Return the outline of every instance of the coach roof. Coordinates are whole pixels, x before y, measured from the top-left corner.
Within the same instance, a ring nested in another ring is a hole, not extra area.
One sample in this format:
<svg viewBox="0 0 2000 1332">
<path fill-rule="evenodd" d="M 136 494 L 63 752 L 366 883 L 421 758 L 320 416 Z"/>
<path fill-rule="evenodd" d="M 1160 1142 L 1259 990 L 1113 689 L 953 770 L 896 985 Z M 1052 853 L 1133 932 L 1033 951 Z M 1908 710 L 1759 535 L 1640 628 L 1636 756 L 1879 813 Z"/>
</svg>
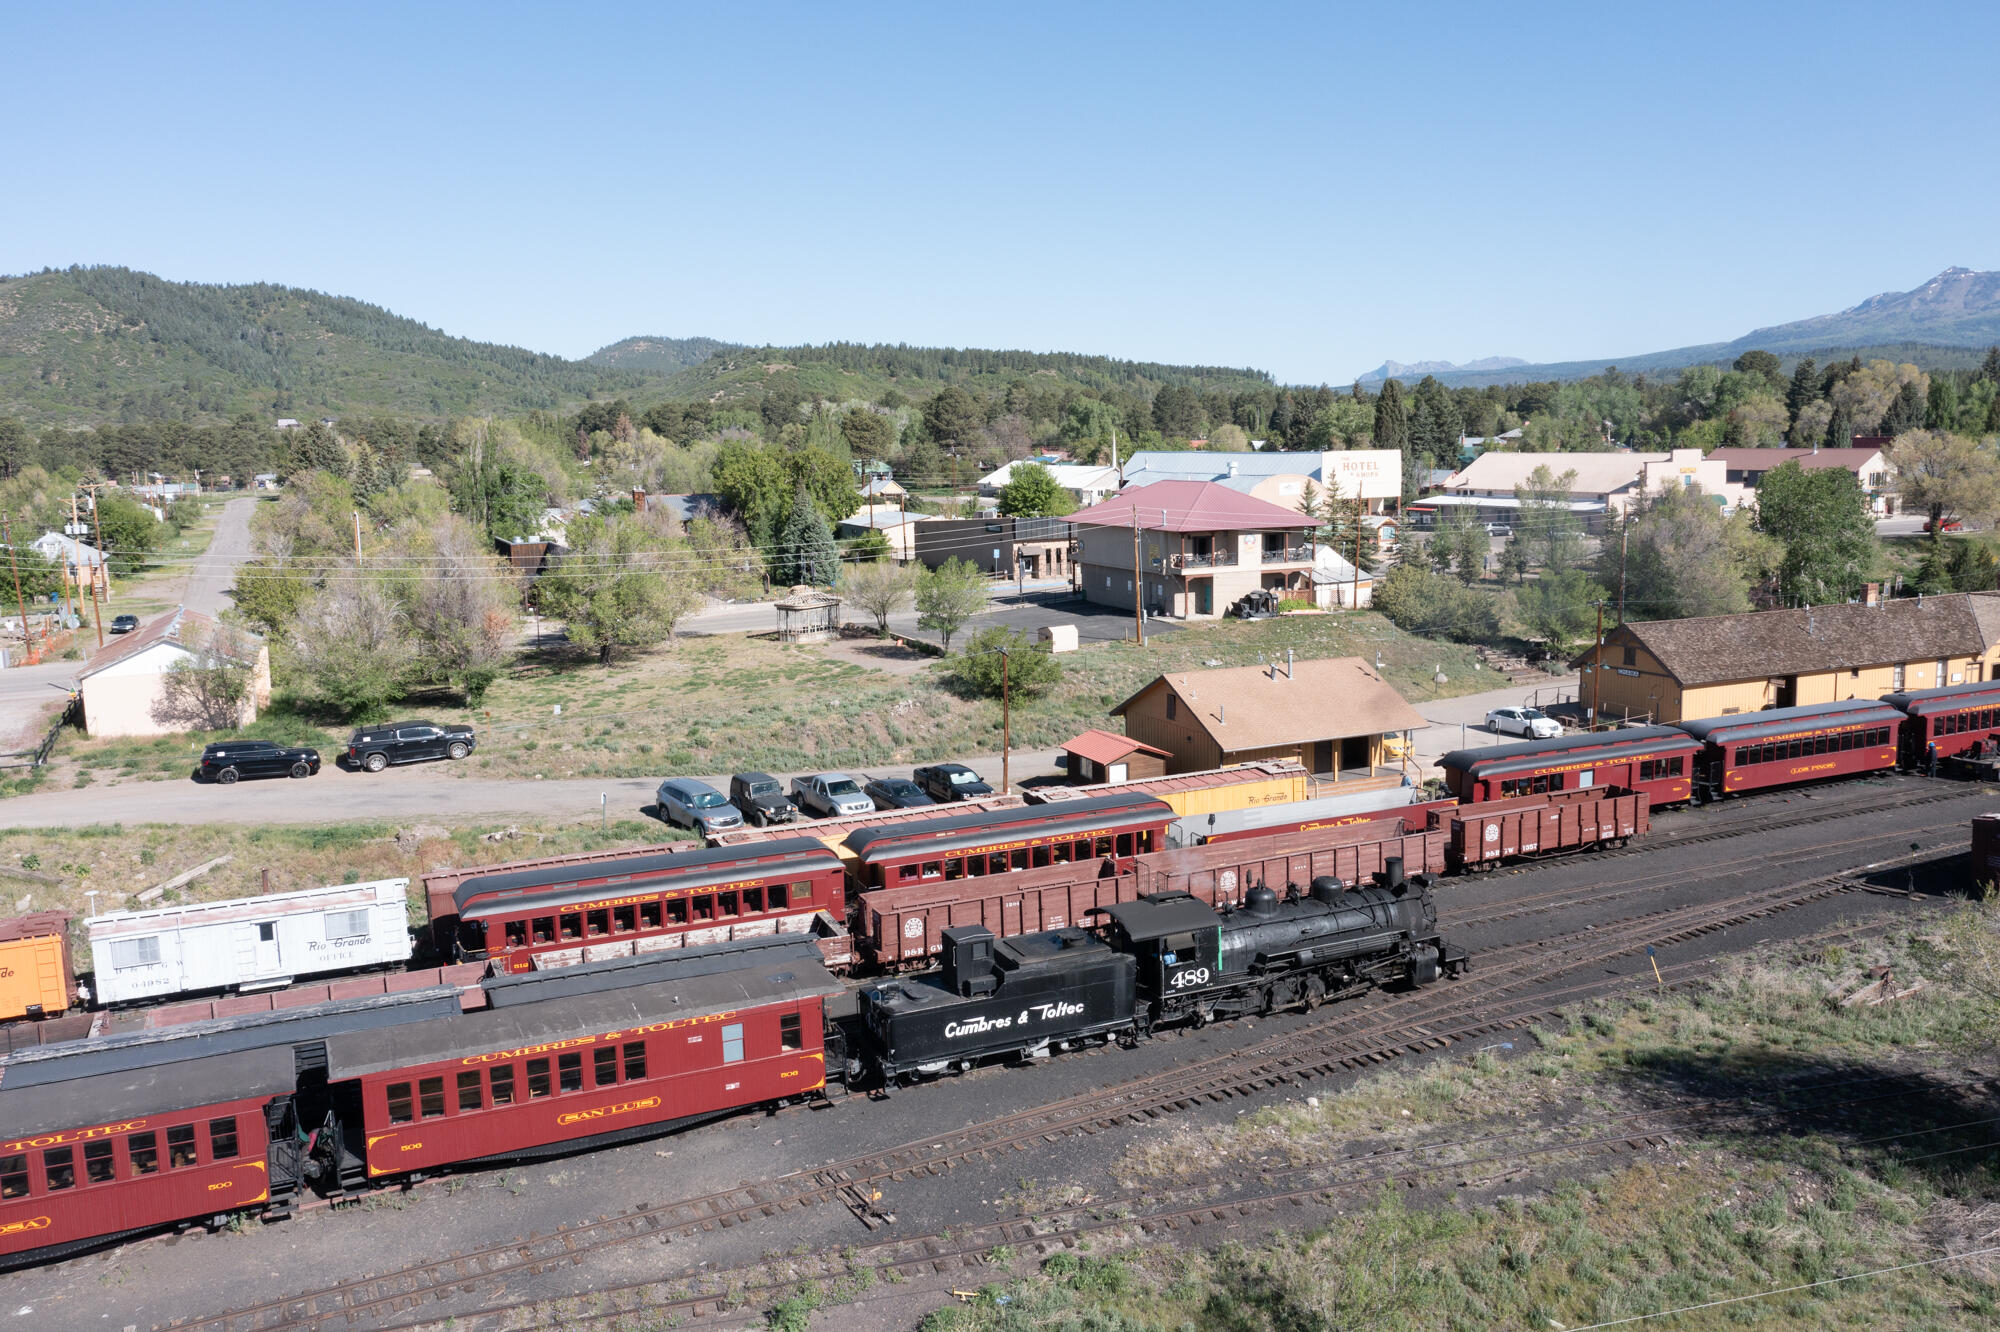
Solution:
<svg viewBox="0 0 2000 1332">
<path fill-rule="evenodd" d="M 453 903 L 462 915 L 473 898 L 484 896 L 520 896 L 530 892 L 562 894 L 575 892 L 573 885 L 587 883 L 593 896 L 616 892 L 626 881 L 643 882 L 701 871 L 708 868 L 791 855 L 806 855 L 829 852 L 823 843 L 814 838 L 796 837 L 745 845 L 672 853 L 657 853 L 621 859 L 581 861 L 571 865 L 533 867 L 482 875 L 462 881 L 453 890 Z"/>
<path fill-rule="evenodd" d="M 1568 754 L 1601 754 L 1608 758 L 1620 758 L 1692 747 L 1688 736 L 1676 728 L 1652 726 L 1627 728 L 1608 732 L 1588 732 L 1514 744 L 1467 748 L 1448 752 L 1437 761 L 1441 768 L 1463 771 L 1521 759 L 1540 758 L 1550 761 L 1559 761 Z"/>
<path fill-rule="evenodd" d="M 1899 722 L 1905 715 L 1882 701 L 1851 699 L 1684 722 L 1681 727 L 1699 740 L 1723 742 L 1791 734 L 1815 728 L 1852 726 L 1870 722 Z"/>
<path fill-rule="evenodd" d="M 1045 829 L 1066 828 L 1121 817 L 1173 817 L 1170 805 L 1150 796 L 1136 793 L 1104 796 L 1049 806 L 996 809 L 946 817 L 898 822 L 856 829 L 843 843 L 865 862 L 870 850 L 930 839 L 952 839 L 975 845 L 981 833 L 1011 825 L 1026 825 L 1025 836 L 1037 836 Z"/>
<path fill-rule="evenodd" d="M 2000 679 L 1921 690 L 1900 692 L 1884 696 L 1882 702 L 1915 715 L 1947 711 L 1979 703 L 2000 701 Z"/>
</svg>

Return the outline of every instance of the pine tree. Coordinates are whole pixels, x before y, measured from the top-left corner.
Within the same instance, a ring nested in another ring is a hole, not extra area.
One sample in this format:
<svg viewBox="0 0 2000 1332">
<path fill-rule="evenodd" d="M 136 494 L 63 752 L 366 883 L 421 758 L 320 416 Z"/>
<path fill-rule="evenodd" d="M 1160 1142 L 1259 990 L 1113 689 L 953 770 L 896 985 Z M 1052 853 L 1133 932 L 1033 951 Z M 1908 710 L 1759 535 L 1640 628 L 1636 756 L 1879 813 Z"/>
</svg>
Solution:
<svg viewBox="0 0 2000 1332">
<path fill-rule="evenodd" d="M 796 585 L 831 586 L 838 574 L 838 551 L 828 524 L 804 487 L 799 486 L 794 504 L 781 529 L 777 564 L 782 580 Z"/>
<path fill-rule="evenodd" d="M 1409 420 L 1400 383 L 1393 378 L 1384 382 L 1376 404 L 1373 433 L 1376 448 L 1409 451 L 1411 443 Z"/>
<path fill-rule="evenodd" d="M 1813 357 L 1802 358 L 1795 369 L 1787 393 L 1786 403 L 1791 425 L 1795 426 L 1803 409 L 1818 398 L 1818 371 Z"/>
<path fill-rule="evenodd" d="M 1956 390 L 1951 380 L 1942 374 L 1932 380 L 1927 398 L 1924 424 L 1926 428 L 1936 431 L 1949 431 L 1955 429 L 1958 406 Z"/>
<path fill-rule="evenodd" d="M 1830 448 L 1851 448 L 1854 434 L 1854 422 L 1851 409 L 1844 404 L 1836 404 L 1825 435 L 1824 446 Z"/>
<path fill-rule="evenodd" d="M 1985 357 L 1977 377 L 1989 381 L 2000 383 L 2000 345 L 1990 347 Z"/>
<path fill-rule="evenodd" d="M 1913 381 L 1903 385 L 1882 420 L 1878 433 L 1893 437 L 1923 425 L 1927 408 L 1925 392 Z"/>
</svg>

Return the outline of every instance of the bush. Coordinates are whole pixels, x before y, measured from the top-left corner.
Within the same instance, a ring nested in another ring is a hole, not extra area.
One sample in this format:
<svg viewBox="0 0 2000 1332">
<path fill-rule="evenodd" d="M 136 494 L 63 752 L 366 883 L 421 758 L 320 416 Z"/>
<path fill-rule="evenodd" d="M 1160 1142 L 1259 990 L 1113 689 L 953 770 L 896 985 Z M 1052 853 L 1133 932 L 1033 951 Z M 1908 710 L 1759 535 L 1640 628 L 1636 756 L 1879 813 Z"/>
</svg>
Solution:
<svg viewBox="0 0 2000 1332">
<path fill-rule="evenodd" d="M 963 654 L 952 662 L 952 675 L 968 689 L 988 697 L 1000 697 L 1003 692 L 1003 654 L 1006 691 L 1012 696 L 1031 697 L 1044 693 L 1062 680 L 1063 665 L 1046 647 L 1029 639 L 1025 633 L 999 625 L 981 630 L 965 643 Z"/>
<path fill-rule="evenodd" d="M 1498 614 L 1490 599 L 1450 578 L 1408 561 L 1395 567 L 1377 586 L 1373 605 L 1400 628 L 1410 633 L 1445 637 L 1464 642 L 1488 641 L 1498 633 Z"/>
</svg>

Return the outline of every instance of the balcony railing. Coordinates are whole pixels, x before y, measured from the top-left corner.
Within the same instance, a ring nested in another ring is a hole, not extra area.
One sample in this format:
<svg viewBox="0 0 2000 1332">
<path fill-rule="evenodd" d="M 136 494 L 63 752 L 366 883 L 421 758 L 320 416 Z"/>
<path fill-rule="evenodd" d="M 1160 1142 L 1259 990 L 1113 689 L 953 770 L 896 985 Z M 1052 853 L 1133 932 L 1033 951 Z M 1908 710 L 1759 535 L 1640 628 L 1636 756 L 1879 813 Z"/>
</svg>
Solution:
<svg viewBox="0 0 2000 1332">
<path fill-rule="evenodd" d="M 1263 548 L 1261 552 L 1261 562 L 1265 564 L 1311 562 L 1314 557 L 1312 544 L 1277 548 Z"/>
<path fill-rule="evenodd" d="M 1175 554 L 1170 559 L 1170 568 L 1185 570 L 1235 566 L 1238 562 L 1235 550 L 1217 550 L 1206 554 Z"/>
</svg>

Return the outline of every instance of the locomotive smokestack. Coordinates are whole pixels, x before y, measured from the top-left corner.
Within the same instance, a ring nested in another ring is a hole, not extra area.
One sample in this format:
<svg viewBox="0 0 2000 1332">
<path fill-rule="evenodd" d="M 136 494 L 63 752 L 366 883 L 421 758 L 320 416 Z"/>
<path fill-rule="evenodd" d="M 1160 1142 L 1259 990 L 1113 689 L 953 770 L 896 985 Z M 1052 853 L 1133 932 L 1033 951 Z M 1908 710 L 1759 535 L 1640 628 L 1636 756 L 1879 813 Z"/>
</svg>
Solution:
<svg viewBox="0 0 2000 1332">
<path fill-rule="evenodd" d="M 1403 858 L 1399 856 L 1390 856 L 1384 858 L 1384 866 L 1381 876 L 1382 885 L 1400 894 L 1406 887 Z"/>
</svg>

